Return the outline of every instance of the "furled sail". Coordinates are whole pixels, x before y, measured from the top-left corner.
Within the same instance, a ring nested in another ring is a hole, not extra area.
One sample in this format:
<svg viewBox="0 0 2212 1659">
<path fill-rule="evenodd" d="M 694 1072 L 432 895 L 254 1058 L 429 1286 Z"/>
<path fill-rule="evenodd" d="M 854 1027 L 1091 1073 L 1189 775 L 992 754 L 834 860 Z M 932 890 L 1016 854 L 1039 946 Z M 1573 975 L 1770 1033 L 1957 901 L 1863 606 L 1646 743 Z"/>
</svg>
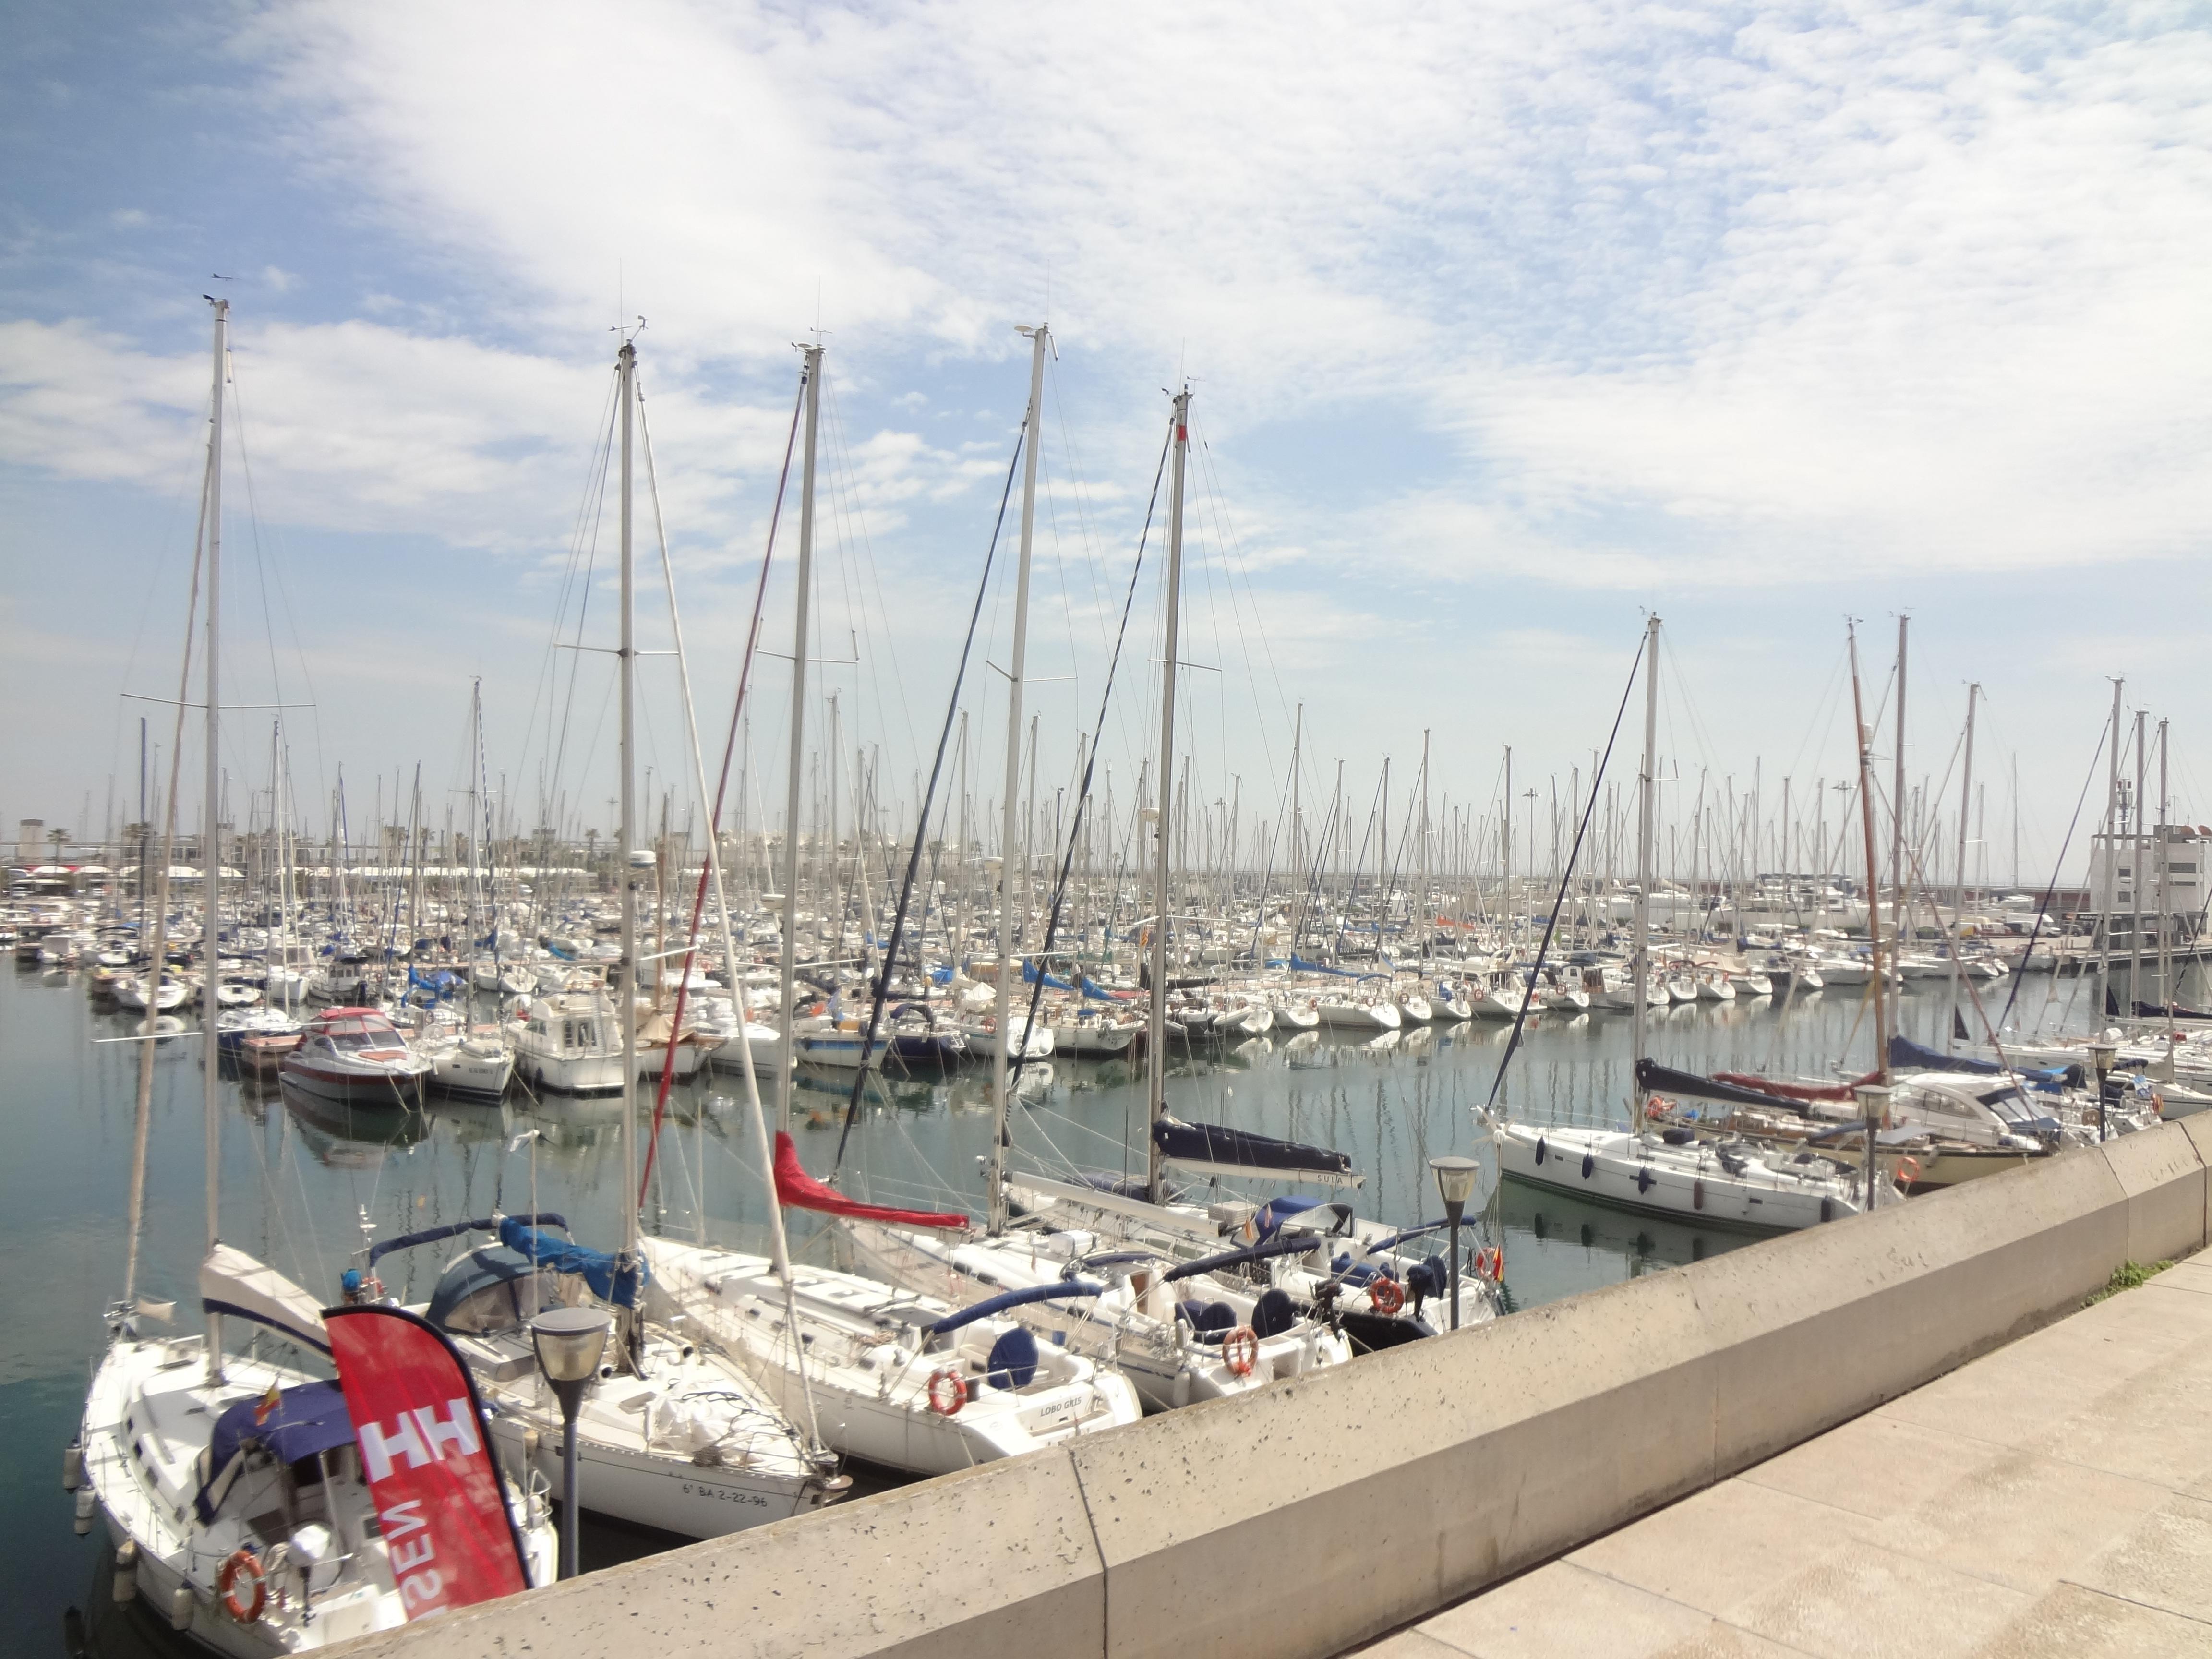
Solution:
<svg viewBox="0 0 2212 1659">
<path fill-rule="evenodd" d="M 1187 1170 L 1223 1175 L 1264 1175 L 1334 1186 L 1359 1187 L 1364 1177 L 1352 1171 L 1348 1154 L 1218 1125 L 1191 1125 L 1164 1114 L 1152 1125 L 1152 1137 L 1164 1158 Z"/>
<path fill-rule="evenodd" d="M 949 1231 L 965 1231 L 973 1224 L 965 1213 L 923 1212 L 866 1204 L 849 1198 L 807 1174 L 798 1158 L 794 1141 L 787 1132 L 776 1133 L 774 1171 L 777 1196 L 781 1205 L 855 1219 Z"/>
</svg>

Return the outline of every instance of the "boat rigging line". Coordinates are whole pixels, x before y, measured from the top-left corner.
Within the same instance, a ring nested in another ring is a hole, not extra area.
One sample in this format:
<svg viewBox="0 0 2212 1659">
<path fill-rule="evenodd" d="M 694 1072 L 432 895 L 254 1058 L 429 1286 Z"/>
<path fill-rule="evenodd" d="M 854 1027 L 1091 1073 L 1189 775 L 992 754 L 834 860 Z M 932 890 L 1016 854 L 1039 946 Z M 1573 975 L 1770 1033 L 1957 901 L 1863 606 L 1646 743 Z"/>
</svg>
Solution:
<svg viewBox="0 0 2212 1659">
<path fill-rule="evenodd" d="M 1644 641 L 1641 637 L 1605 749 L 1597 768 L 1535 958 L 1519 995 L 1514 1024 L 1483 1109 L 1483 1116 L 1488 1117 L 1496 1104 L 1508 1067 L 1518 1048 L 1533 998 L 1533 988 L 1540 974 L 1600 793 L 1600 789 L 1644 653 Z M 1635 995 L 1641 999 L 1648 965 L 1639 959 Z"/>
</svg>

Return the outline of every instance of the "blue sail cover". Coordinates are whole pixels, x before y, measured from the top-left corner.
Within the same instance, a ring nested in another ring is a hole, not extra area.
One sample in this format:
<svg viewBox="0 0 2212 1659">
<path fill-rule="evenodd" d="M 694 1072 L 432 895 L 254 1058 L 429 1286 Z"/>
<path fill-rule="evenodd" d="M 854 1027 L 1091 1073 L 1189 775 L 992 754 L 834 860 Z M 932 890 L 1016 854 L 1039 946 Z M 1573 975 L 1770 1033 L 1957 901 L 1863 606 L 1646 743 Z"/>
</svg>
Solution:
<svg viewBox="0 0 2212 1659">
<path fill-rule="evenodd" d="M 1947 1055 L 1917 1043 L 1899 1034 L 1889 1038 L 1889 1059 L 1892 1067 L 1928 1071 L 1950 1071 L 1992 1075 L 2001 1074 L 2006 1068 L 1993 1062 L 1961 1055 Z"/>
<path fill-rule="evenodd" d="M 1303 959 L 1293 951 L 1290 958 L 1290 964 L 1293 969 L 1303 972 L 1313 973 L 1358 979 L 1364 975 L 1325 964 Z"/>
<path fill-rule="evenodd" d="M 1007 1290 L 949 1315 L 927 1328 L 927 1335 L 948 1334 L 968 1325 L 1018 1307 L 1048 1301 L 1094 1297 L 1105 1294 L 1103 1285 L 1083 1280 L 1066 1280 Z"/>
<path fill-rule="evenodd" d="M 1364 1178 L 1353 1173 L 1346 1153 L 1218 1125 L 1189 1125 L 1164 1114 L 1152 1125 L 1152 1137 L 1164 1158 L 1186 1167 L 1222 1173 L 1285 1176 L 1331 1185 L 1358 1185 Z"/>
<path fill-rule="evenodd" d="M 615 1255 L 560 1239 L 527 1224 L 519 1218 L 508 1217 L 500 1221 L 499 1234 L 501 1243 L 554 1272 L 580 1275 L 595 1295 L 615 1306 L 635 1307 L 639 1291 L 651 1275 L 641 1258 L 632 1267 L 623 1268 Z"/>
<path fill-rule="evenodd" d="M 226 1408 L 214 1427 L 207 1467 L 210 1474 L 195 1499 L 203 1522 L 211 1521 L 220 1497 L 210 1497 L 240 1454 L 258 1444 L 279 1462 L 289 1463 L 352 1443 L 354 1431 L 340 1385 L 334 1382 L 314 1382 L 280 1391 L 277 1406 L 258 1422 L 256 1416 L 266 1411 L 262 1398 L 244 1399 Z"/>
<path fill-rule="evenodd" d="M 1062 991 L 1070 991 L 1076 988 L 1067 981 L 1045 972 L 1042 976 L 1043 982 L 1048 988 Z M 1023 965 L 1023 979 L 1025 983 L 1036 984 L 1041 974 L 1034 964 L 1025 959 Z"/>
</svg>

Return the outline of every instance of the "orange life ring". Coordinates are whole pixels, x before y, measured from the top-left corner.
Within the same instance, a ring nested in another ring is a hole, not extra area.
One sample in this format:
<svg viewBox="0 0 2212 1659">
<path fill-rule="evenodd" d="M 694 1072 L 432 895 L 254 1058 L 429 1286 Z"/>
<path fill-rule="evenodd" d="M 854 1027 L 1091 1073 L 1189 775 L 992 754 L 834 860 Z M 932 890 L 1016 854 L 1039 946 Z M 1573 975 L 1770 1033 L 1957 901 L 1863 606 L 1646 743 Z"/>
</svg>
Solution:
<svg viewBox="0 0 2212 1659">
<path fill-rule="evenodd" d="M 1239 1326 L 1224 1338 L 1223 1354 L 1224 1364 L 1234 1375 L 1241 1378 L 1250 1376 L 1257 1363 L 1260 1352 L 1260 1342 L 1255 1332 L 1249 1326 Z"/>
<path fill-rule="evenodd" d="M 1908 1155 L 1899 1159 L 1897 1168 L 1896 1180 L 1908 1188 L 1917 1183 L 1922 1172 L 1921 1165 L 1916 1158 Z"/>
<path fill-rule="evenodd" d="M 1370 1300 L 1376 1311 L 1385 1316 L 1395 1315 L 1403 1307 L 1405 1300 L 1404 1288 L 1394 1279 L 1377 1276 L 1368 1286 Z"/>
<path fill-rule="evenodd" d="M 249 1548 L 240 1547 L 226 1558 L 217 1575 L 216 1588 L 226 1609 L 242 1626 L 258 1622 L 265 1607 L 267 1597 L 265 1573 L 256 1554 Z M 241 1577 L 250 1579 L 252 1595 L 250 1602 L 241 1605 L 236 1587 Z"/>
<path fill-rule="evenodd" d="M 1646 1117 L 1651 1119 L 1658 1119 L 1663 1115 L 1666 1109 L 1664 1103 L 1661 1097 L 1655 1094 L 1649 1097 L 1646 1106 Z"/>
<path fill-rule="evenodd" d="M 927 1405 L 932 1413 L 949 1418 L 957 1413 L 966 1401 L 965 1381 L 952 1369 L 940 1369 L 933 1372 L 927 1385 Z"/>
</svg>

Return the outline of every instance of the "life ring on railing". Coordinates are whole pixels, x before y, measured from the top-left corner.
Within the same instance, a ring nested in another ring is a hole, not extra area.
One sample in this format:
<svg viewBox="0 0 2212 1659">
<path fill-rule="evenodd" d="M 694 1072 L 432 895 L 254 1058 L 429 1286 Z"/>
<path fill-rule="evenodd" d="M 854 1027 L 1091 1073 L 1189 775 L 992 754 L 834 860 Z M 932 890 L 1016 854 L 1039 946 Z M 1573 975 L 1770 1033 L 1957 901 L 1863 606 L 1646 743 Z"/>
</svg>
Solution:
<svg viewBox="0 0 2212 1659">
<path fill-rule="evenodd" d="M 1666 1103 L 1660 1096 L 1654 1094 L 1648 1097 L 1645 1110 L 1646 1118 L 1657 1119 L 1664 1115 L 1666 1109 Z"/>
<path fill-rule="evenodd" d="M 966 1401 L 965 1381 L 952 1369 L 940 1369 L 933 1372 L 926 1387 L 928 1409 L 937 1414 L 949 1418 L 957 1414 Z"/>
<path fill-rule="evenodd" d="M 241 1625 L 252 1625 L 260 1619 L 267 1601 L 266 1575 L 258 1557 L 250 1548 L 240 1547 L 226 1558 L 217 1575 L 216 1588 L 226 1610 Z M 238 1588 L 241 1577 L 250 1581 L 252 1594 L 250 1601 L 240 1604 Z"/>
<path fill-rule="evenodd" d="M 1475 1253 L 1474 1264 L 1474 1271 L 1478 1278 L 1492 1282 L 1502 1281 L 1503 1267 L 1503 1248 L 1492 1247 L 1488 1249 L 1479 1249 Z"/>
<path fill-rule="evenodd" d="M 1406 1298 L 1404 1290 L 1397 1280 L 1386 1277 L 1376 1277 L 1368 1287 L 1371 1303 L 1376 1311 L 1385 1316 L 1395 1315 L 1402 1308 Z"/>
<path fill-rule="evenodd" d="M 1895 1179 L 1899 1184 L 1909 1188 L 1917 1183 L 1922 1172 L 1922 1168 L 1917 1158 L 1908 1155 L 1899 1160 Z"/>
<path fill-rule="evenodd" d="M 1255 1368 L 1260 1355 L 1260 1342 L 1255 1332 L 1249 1326 L 1238 1326 L 1224 1338 L 1222 1352 L 1224 1364 L 1233 1375 L 1240 1378 L 1249 1376 Z"/>
</svg>

